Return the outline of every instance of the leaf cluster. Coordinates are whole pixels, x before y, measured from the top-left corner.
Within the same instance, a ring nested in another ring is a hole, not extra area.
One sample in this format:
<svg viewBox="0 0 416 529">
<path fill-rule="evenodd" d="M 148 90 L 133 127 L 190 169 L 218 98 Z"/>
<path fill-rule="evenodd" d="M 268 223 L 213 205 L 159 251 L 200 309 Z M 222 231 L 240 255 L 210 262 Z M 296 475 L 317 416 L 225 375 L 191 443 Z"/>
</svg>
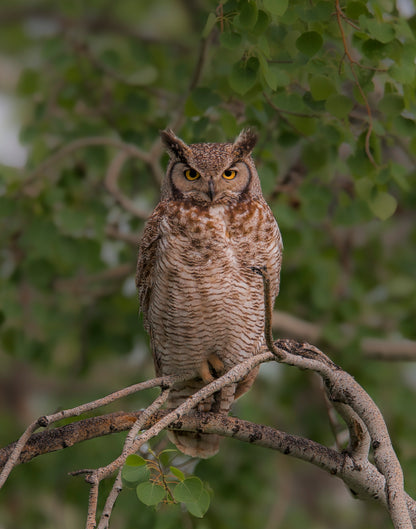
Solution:
<svg viewBox="0 0 416 529">
<path fill-rule="evenodd" d="M 196 475 L 185 475 L 180 469 L 169 464 L 178 454 L 176 450 L 167 449 L 157 454 L 152 451 L 149 458 L 144 458 L 136 454 L 128 456 L 122 471 L 122 478 L 125 484 L 130 487 L 135 486 L 138 499 L 147 506 L 153 506 L 157 509 L 162 505 L 182 504 L 191 515 L 202 518 L 208 509 L 211 499 L 210 490 L 207 484 L 202 482 Z"/>
</svg>

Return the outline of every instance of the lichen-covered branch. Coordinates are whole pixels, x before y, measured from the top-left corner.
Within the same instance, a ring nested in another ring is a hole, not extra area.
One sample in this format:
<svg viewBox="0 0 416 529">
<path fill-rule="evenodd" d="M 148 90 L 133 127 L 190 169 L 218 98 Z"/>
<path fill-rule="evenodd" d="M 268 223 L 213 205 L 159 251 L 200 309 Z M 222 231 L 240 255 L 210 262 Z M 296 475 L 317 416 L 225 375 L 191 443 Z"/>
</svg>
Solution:
<svg viewBox="0 0 416 529">
<path fill-rule="evenodd" d="M 129 455 L 135 452 L 145 443 L 167 428 L 217 434 L 273 449 L 313 464 L 342 479 L 358 498 L 375 499 L 387 508 L 396 529 L 411 529 L 416 526 L 416 502 L 404 492 L 402 469 L 394 451 L 386 425 L 381 413 L 373 401 L 358 383 L 315 346 L 286 339 L 274 341 L 272 334 L 272 308 L 267 268 L 257 268 L 252 270 L 263 277 L 265 300 L 265 340 L 267 345 L 261 353 L 243 362 L 201 389 L 175 409 L 166 411 L 158 411 L 166 399 L 171 386 L 179 377 L 163 377 L 138 384 L 92 402 L 39 419 L 30 426 L 16 443 L 0 451 L 0 465 L 4 464 L 0 479 L 0 485 L 4 483 L 12 468 L 19 463 L 27 461 L 39 454 L 63 448 L 80 441 L 117 431 L 130 430 L 121 453 L 113 462 L 102 468 L 82 471 L 91 485 L 87 524 L 87 529 L 96 528 L 99 483 L 120 469 Z M 310 440 L 288 434 L 266 426 L 251 423 L 219 414 L 200 413 L 194 412 L 197 404 L 226 386 L 244 379 L 250 371 L 260 364 L 273 360 L 317 373 L 322 379 L 329 399 L 347 425 L 349 434 L 349 447 L 344 451 L 331 449 Z M 146 410 L 133 414 L 112 414 L 107 416 L 89 419 L 54 430 L 32 435 L 39 426 L 47 426 L 63 418 L 74 417 L 137 391 L 158 386 L 162 387 L 162 393 Z M 119 474 L 107 499 L 99 524 L 101 528 L 106 527 L 121 486 Z M 369 460 L 370 448 L 374 459 L 374 465 Z M 180 380 L 186 379 L 189 374 L 184 373 Z"/>
<path fill-rule="evenodd" d="M 268 349 L 276 356 L 277 361 L 316 372 L 323 379 L 330 402 L 343 405 L 339 408 L 352 434 L 350 446 L 354 448 L 361 462 L 370 440 L 376 467 L 385 479 L 385 493 L 388 509 L 395 528 L 400 529 L 412 529 L 413 525 L 407 508 L 403 474 L 400 464 L 392 446 L 391 440 L 382 414 L 376 405 L 354 378 L 331 361 L 322 351 L 307 343 L 301 344 L 297 351 L 290 347 L 276 347 L 272 337 L 272 305 L 270 291 L 270 280 L 266 267 L 252 269 L 263 277 L 264 289 L 265 315 L 265 337 Z M 347 412 L 348 407 L 352 410 Z"/>
<path fill-rule="evenodd" d="M 219 414 L 197 412 L 191 415 L 184 415 L 172 423 L 169 428 L 177 430 L 192 431 L 198 430 L 202 433 L 211 433 L 277 451 L 285 455 L 308 462 L 343 480 L 357 498 L 364 500 L 375 500 L 387 506 L 384 490 L 385 480 L 376 467 L 367 461 L 359 464 L 357 458 L 348 451 L 340 451 L 329 448 L 311 440 L 284 432 L 271 427 L 250 422 L 234 417 L 230 417 Z M 35 457 L 54 451 L 71 447 L 78 443 L 91 439 L 129 430 L 138 418 L 142 416 L 143 411 L 135 412 L 117 412 L 102 416 L 85 419 L 60 427 L 43 431 L 32 435 L 21 455 L 18 463 L 26 463 Z M 167 410 L 160 410 L 149 417 L 142 426 L 145 431 L 169 413 Z M 407 495 L 406 500 L 413 524 L 416 528 L 416 502 Z M 0 450 L 0 467 L 1 469 L 16 444 L 12 444 Z"/>
<path fill-rule="evenodd" d="M 23 450 L 32 434 L 40 427 L 47 427 L 63 419 L 71 417 L 75 417 L 92 410 L 106 405 L 114 401 L 142 390 L 160 386 L 164 387 L 168 387 L 175 382 L 178 381 L 178 377 L 169 376 L 171 377 L 160 377 L 136 384 L 110 394 L 104 397 L 67 410 L 63 410 L 47 416 L 43 416 L 31 423 L 19 439 L 14 446 L 0 474 L 0 488 L 3 486 L 13 468 L 17 463 Z"/>
</svg>

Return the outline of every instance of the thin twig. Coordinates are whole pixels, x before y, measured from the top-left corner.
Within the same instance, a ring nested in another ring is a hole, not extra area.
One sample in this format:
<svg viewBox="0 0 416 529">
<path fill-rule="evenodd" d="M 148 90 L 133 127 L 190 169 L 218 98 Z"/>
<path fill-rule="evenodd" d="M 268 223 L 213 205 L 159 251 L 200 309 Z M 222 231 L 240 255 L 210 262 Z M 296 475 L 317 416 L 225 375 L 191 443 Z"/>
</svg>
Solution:
<svg viewBox="0 0 416 529">
<path fill-rule="evenodd" d="M 119 231 L 116 227 L 112 225 L 108 225 L 105 229 L 105 234 L 109 237 L 115 239 L 120 240 L 129 244 L 137 248 L 141 237 L 141 234 L 126 233 Z"/>
<path fill-rule="evenodd" d="M 98 502 L 99 484 L 98 480 L 92 484 L 89 495 L 88 508 L 87 514 L 86 529 L 94 529 L 96 526 L 96 513 Z"/>
<path fill-rule="evenodd" d="M 391 340 L 375 338 L 364 338 L 361 342 L 361 348 L 365 356 L 372 359 L 392 361 L 416 361 L 416 341 L 401 339 L 403 340 Z"/>
<path fill-rule="evenodd" d="M 122 453 L 115 461 L 105 468 L 109 471 L 105 474 L 100 467 L 96 470 L 85 479 L 92 484 L 93 489 L 97 483 L 98 484 L 113 471 L 122 467 L 128 456 L 137 451 L 134 448 L 134 441 L 139 431 L 150 417 L 154 413 L 163 406 L 167 399 L 169 394 L 169 389 L 166 389 L 157 397 L 151 405 L 147 407 L 132 427 L 125 441 Z M 106 510 L 102 515 L 100 519 L 100 525 L 107 523 L 111 515 L 111 510 L 121 489 L 121 484 L 117 477 L 106 501 Z M 89 512 L 94 513 L 88 519 L 86 529 L 94 529 L 96 525 L 96 517 L 97 503 L 89 505 Z M 112 470 L 109 469 L 111 465 Z"/>
<path fill-rule="evenodd" d="M 118 180 L 124 164 L 131 155 L 127 152 L 123 151 L 116 154 L 108 168 L 105 179 L 105 183 L 107 190 L 111 193 L 124 209 L 136 217 L 146 220 L 150 216 L 151 212 L 150 210 L 137 207 L 125 194 L 121 192 L 118 186 Z"/>
<path fill-rule="evenodd" d="M 363 100 L 366 110 L 368 118 L 368 126 L 365 138 L 365 151 L 368 158 L 374 167 L 378 167 L 378 166 L 371 152 L 370 145 L 370 140 L 373 128 L 373 121 L 371 108 L 369 104 L 368 99 L 360 83 L 355 69 L 355 65 L 358 64 L 351 55 L 346 38 L 345 32 L 342 23 L 342 21 L 345 17 L 340 5 L 339 0 L 335 0 L 337 23 L 340 31 L 344 49 L 344 57 L 347 57 L 351 72 L 354 78 L 355 84 L 357 87 Z"/>
<path fill-rule="evenodd" d="M 181 128 L 185 120 L 184 107 L 189 96 L 199 83 L 203 73 L 209 46 L 212 38 L 209 36 L 206 38 L 202 38 L 199 45 L 196 63 L 187 88 L 180 98 L 176 105 L 174 117 L 167 127 L 175 131 Z M 161 140 L 158 136 L 155 140 L 149 151 L 149 164 L 154 176 L 158 182 L 162 182 L 163 178 L 161 171 L 159 161 L 156 165 L 154 160 L 159 160 L 164 148 Z"/>
<path fill-rule="evenodd" d="M 25 186 L 28 186 L 45 173 L 52 167 L 70 154 L 79 149 L 91 146 L 107 146 L 116 148 L 124 151 L 133 157 L 140 159 L 146 163 L 150 163 L 149 154 L 133 145 L 114 138 L 102 136 L 91 136 L 77 139 L 65 145 L 48 158 L 29 174 L 25 181 Z"/>
<path fill-rule="evenodd" d="M 118 497 L 122 490 L 122 468 L 120 468 L 114 483 L 112 489 L 107 498 L 97 529 L 107 529 L 108 527 L 110 518 L 116 501 Z"/>
</svg>

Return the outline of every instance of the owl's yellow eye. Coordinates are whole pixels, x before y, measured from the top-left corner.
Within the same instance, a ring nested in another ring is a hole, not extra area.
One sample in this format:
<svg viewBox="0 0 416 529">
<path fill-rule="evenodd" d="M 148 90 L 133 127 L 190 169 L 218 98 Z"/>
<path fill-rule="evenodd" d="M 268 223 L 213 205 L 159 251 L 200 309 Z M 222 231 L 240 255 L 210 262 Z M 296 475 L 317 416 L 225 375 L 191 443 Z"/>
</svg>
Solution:
<svg viewBox="0 0 416 529">
<path fill-rule="evenodd" d="M 237 171 L 235 170 L 225 170 L 222 175 L 224 179 L 231 180 L 235 178 L 237 174 Z"/>
<path fill-rule="evenodd" d="M 188 181 L 194 181 L 197 180 L 200 176 L 200 172 L 199 174 L 196 170 L 189 168 L 191 169 L 187 169 L 184 171 L 184 175 Z"/>
</svg>

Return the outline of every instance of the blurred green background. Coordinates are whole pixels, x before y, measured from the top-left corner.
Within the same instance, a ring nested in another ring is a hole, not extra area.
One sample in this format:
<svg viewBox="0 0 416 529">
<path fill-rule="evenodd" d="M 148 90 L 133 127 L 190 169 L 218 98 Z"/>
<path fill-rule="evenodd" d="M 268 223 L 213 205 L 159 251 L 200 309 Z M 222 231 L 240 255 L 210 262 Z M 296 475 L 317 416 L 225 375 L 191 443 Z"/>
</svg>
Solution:
<svg viewBox="0 0 416 529">
<path fill-rule="evenodd" d="M 34 418 L 61 408 L 68 408 L 153 376 L 152 360 L 139 316 L 134 280 L 137 245 L 146 216 L 158 202 L 160 178 L 167 161 L 158 141 L 158 130 L 171 126 L 187 142 L 232 140 L 244 126 L 256 127 L 260 138 L 254 153 L 265 195 L 279 223 L 285 246 L 278 310 L 313 324 L 314 343 L 354 376 L 375 400 L 385 417 L 403 467 L 408 494 L 416 497 L 416 364 L 372 359 L 362 339 L 416 340 L 416 185 L 415 10 L 411 1 L 341 1 L 342 16 L 334 1 L 234 0 L 220 3 L 208 0 L 105 1 L 17 0 L 0 6 L 0 283 L 0 445 L 14 441 Z M 124 490 L 116 504 L 111 528 L 240 528 L 391 528 L 387 513 L 381 507 L 353 500 L 343 484 L 318 469 L 264 449 L 224 439 L 219 455 L 198 465 L 195 473 L 215 491 L 211 506 L 204 519 L 194 518 L 175 507 L 157 512 L 139 503 L 133 490 Z M 84 443 L 62 452 L 43 456 L 14 470 L 1 494 L 0 529 L 79 528 L 85 524 L 88 489 L 82 478 L 68 477 L 68 471 L 105 465 L 119 454 L 124 436 L 120 434 Z M 252 390 L 234 406 L 235 415 L 334 445 L 322 390 L 316 377 L 289 367 L 269 364 L 263 368 Z M 120 169 L 117 191 L 105 184 L 107 171 L 122 149 L 114 141 L 135 145 L 147 155 L 129 155 Z M 146 392 L 96 412 L 136 409 L 147 405 L 155 393 Z M 288 337 L 289 329 L 277 317 L 276 337 Z M 300 324 L 292 335 L 299 339 L 311 337 Z M 62 153 L 48 164 L 43 163 L 55 153 Z M 84 146 L 71 143 L 86 138 Z"/>
</svg>

